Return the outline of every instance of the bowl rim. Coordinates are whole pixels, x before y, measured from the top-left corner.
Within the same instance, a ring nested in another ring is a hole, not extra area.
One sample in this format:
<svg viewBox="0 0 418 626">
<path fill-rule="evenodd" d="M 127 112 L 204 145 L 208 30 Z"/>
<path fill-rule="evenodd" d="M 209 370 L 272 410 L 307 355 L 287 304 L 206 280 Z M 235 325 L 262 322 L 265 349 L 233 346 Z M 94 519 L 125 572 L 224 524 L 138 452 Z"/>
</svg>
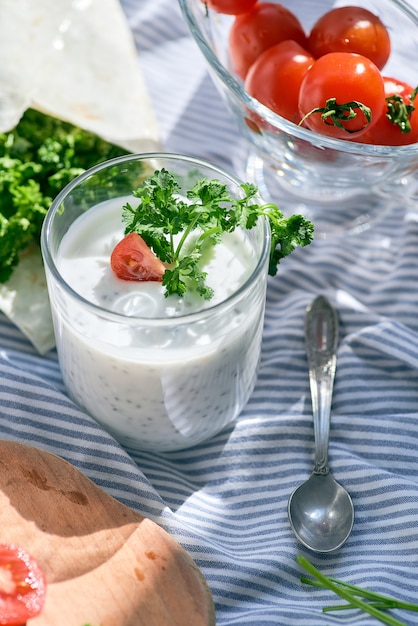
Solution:
<svg viewBox="0 0 418 626">
<path fill-rule="evenodd" d="M 247 93 L 239 79 L 233 76 L 219 60 L 208 43 L 197 22 L 190 5 L 193 1 L 202 6 L 202 13 L 210 18 L 210 11 L 202 0 L 178 0 L 182 12 L 191 33 L 201 51 L 208 62 L 209 68 L 234 95 L 252 111 L 263 118 L 266 122 L 276 129 L 308 142 L 318 148 L 328 148 L 352 154 L 359 154 L 363 156 L 394 158 L 418 154 L 418 142 L 400 146 L 392 146 L 369 144 L 333 138 L 298 126 L 275 113 Z M 404 0 L 389 0 L 397 7 L 418 26 L 418 11 Z"/>
</svg>

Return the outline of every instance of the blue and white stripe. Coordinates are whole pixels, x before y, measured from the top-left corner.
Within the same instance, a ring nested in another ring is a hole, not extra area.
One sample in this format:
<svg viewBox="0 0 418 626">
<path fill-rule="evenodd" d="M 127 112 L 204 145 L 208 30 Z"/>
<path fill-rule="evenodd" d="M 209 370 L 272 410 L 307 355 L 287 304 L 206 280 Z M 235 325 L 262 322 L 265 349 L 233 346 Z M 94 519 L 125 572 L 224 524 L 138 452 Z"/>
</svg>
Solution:
<svg viewBox="0 0 418 626">
<path fill-rule="evenodd" d="M 0 437 L 30 443 L 63 456 L 119 500 L 157 521 L 179 541 L 197 562 L 207 579 L 215 600 L 218 626 L 291 626 L 347 624 L 365 626 L 376 622 L 359 612 L 322 614 L 322 606 L 340 602 L 325 591 L 302 586 L 295 556 L 301 552 L 328 574 L 418 603 L 418 209 L 405 202 L 368 232 L 339 240 L 320 241 L 288 258 L 269 283 L 260 377 L 252 398 L 236 423 L 207 443 L 185 451 L 160 454 L 125 451 L 88 416 L 78 409 L 64 394 L 55 352 L 41 358 L 6 318 L 0 316 Z M 236 128 L 206 72 L 205 65 L 182 20 L 177 3 L 172 0 L 124 0 L 124 6 L 132 28 L 167 150 L 197 155 L 231 168 L 240 143 Z M 313 431 L 303 331 L 305 307 L 319 292 L 327 296 L 339 310 L 340 338 L 331 430 L 330 461 L 334 475 L 351 493 L 357 513 L 352 535 L 346 545 L 335 555 L 315 556 L 296 543 L 287 519 L 287 498 L 295 486 L 310 474 L 313 458 Z M 412 626 L 418 622 L 412 614 L 397 612 L 397 617 Z"/>
</svg>

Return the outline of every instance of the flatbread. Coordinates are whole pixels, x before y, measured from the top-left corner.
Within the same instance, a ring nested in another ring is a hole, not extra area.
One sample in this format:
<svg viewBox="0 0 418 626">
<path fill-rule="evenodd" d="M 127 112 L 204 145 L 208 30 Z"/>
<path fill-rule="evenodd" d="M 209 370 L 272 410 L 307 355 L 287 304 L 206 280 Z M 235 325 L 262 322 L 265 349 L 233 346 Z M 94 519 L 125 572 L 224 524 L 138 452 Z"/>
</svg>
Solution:
<svg viewBox="0 0 418 626">
<path fill-rule="evenodd" d="M 0 309 L 30 340 L 40 354 L 45 354 L 55 346 L 55 340 L 45 274 L 41 255 L 37 246 L 30 247 L 21 255 L 19 264 L 8 282 L 0 285 Z"/>
<path fill-rule="evenodd" d="M 31 107 L 82 127 L 133 152 L 149 151 L 161 148 L 156 120 L 139 62 L 132 34 L 118 0 L 0 0 L 0 133 L 13 128 L 27 108 Z"/>
<path fill-rule="evenodd" d="M 131 31 L 118 0 L 0 0 L 0 133 L 15 128 L 26 109 L 30 107 L 86 129 L 131 152 L 145 152 L 161 150 L 158 127 L 137 54 Z M 9 282 L 0 285 L 0 308 L 24 333 L 40 353 L 44 354 L 55 345 L 45 276 L 39 249 L 33 248 L 24 253 Z"/>
</svg>

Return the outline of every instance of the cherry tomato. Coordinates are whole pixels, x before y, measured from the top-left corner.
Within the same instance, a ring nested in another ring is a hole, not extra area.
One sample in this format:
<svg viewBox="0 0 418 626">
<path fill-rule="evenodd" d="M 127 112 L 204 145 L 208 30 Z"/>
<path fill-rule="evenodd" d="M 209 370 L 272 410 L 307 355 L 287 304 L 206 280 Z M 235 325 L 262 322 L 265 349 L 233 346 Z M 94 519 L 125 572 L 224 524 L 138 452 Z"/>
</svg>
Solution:
<svg viewBox="0 0 418 626">
<path fill-rule="evenodd" d="M 209 8 L 219 13 L 232 15 L 236 15 L 240 14 L 245 13 L 251 10 L 255 4 L 256 4 L 257 0 L 200 0 Z"/>
<path fill-rule="evenodd" d="M 389 145 L 393 146 L 410 144 L 418 142 L 418 95 L 411 103 L 411 98 L 414 94 L 414 88 L 408 84 L 395 78 L 388 77 L 384 77 L 384 83 L 386 102 L 382 113 L 375 124 L 358 140 L 362 143 L 368 143 L 378 145 Z M 389 119 L 388 114 L 393 121 L 394 116 L 399 118 L 399 125 Z M 405 133 L 402 131 L 401 126 L 406 123 Z"/>
<path fill-rule="evenodd" d="M 243 80 L 250 66 L 264 50 L 284 40 L 294 40 L 306 48 L 307 39 L 304 31 L 297 17 L 282 5 L 269 2 L 258 2 L 250 12 L 237 16 L 232 24 L 229 36 L 229 49 L 233 69 Z"/>
<path fill-rule="evenodd" d="M 345 6 L 333 9 L 321 16 L 314 25 L 308 37 L 308 48 L 315 58 L 331 52 L 352 52 L 360 54 L 372 60 L 379 69 L 383 68 L 389 57 L 391 49 L 390 37 L 387 29 L 378 16 L 361 7 L 355 6 Z"/>
<path fill-rule="evenodd" d="M 19 546 L 0 544 L 0 624 L 12 626 L 24 625 L 28 619 L 35 617 L 41 612 L 44 604 L 46 592 L 46 583 L 44 574 L 40 566 L 35 559 Z"/>
<path fill-rule="evenodd" d="M 135 233 L 130 233 L 119 242 L 115 247 L 111 255 L 111 267 L 116 276 L 121 279 L 129 281 L 162 281 L 162 276 L 165 270 L 165 267 L 148 246 L 139 234 Z"/>
<path fill-rule="evenodd" d="M 307 127 L 317 132 L 340 139 L 354 139 L 359 136 L 375 123 L 382 112 L 384 105 L 384 84 L 382 75 L 374 63 L 364 56 L 353 53 L 345 53 L 337 52 L 327 54 L 316 60 L 304 75 L 299 94 L 299 111 Z M 337 119 L 328 114 L 325 118 L 322 114 L 328 102 L 331 109 L 354 102 L 358 102 L 370 109 L 371 117 L 370 123 L 361 108 L 353 108 L 353 117 L 349 119 L 349 109 L 341 111 Z"/>
<path fill-rule="evenodd" d="M 295 122 L 299 121 L 298 103 L 299 91 L 303 77 L 307 70 L 314 63 L 314 58 L 296 42 L 291 40 L 286 40 L 267 49 L 257 58 L 248 71 L 245 81 L 245 88 L 248 93 L 276 113 L 289 120 Z"/>
</svg>

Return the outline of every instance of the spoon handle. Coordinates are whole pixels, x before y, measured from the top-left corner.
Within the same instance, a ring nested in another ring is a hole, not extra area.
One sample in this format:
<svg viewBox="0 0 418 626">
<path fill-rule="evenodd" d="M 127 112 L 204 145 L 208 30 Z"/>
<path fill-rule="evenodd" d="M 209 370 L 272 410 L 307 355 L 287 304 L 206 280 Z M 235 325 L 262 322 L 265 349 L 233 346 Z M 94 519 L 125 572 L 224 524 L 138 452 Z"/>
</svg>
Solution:
<svg viewBox="0 0 418 626">
<path fill-rule="evenodd" d="M 328 474 L 328 452 L 331 412 L 332 394 L 336 368 L 336 356 L 338 340 L 338 319 L 336 311 L 325 297 L 320 294 L 307 309 L 305 319 L 305 338 L 309 369 L 309 375 L 313 415 L 315 446 L 315 457 L 314 474 Z"/>
</svg>

